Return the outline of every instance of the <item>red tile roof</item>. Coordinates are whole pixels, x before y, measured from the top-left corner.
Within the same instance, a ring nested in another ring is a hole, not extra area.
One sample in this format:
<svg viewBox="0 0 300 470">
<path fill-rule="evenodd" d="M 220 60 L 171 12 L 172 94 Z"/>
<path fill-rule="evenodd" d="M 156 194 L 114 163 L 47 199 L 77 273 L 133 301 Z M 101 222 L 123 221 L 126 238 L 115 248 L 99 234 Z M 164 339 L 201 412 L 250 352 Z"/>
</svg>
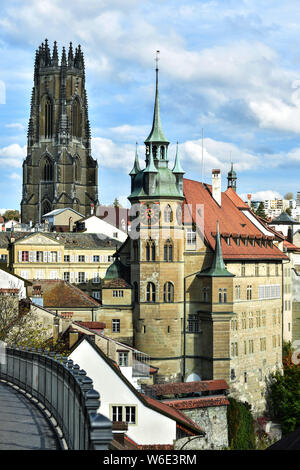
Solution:
<svg viewBox="0 0 300 470">
<path fill-rule="evenodd" d="M 149 386 L 153 390 L 154 390 L 157 396 L 178 394 L 182 394 L 207 391 L 227 390 L 229 387 L 225 380 L 209 380 L 207 381 L 181 382 L 177 383 L 172 383 L 156 384 Z"/>
<path fill-rule="evenodd" d="M 190 399 L 167 400 L 163 402 L 170 406 L 180 410 L 190 409 L 194 409 L 207 407 L 218 406 L 229 406 L 229 400 L 223 396 L 216 396 L 214 397 L 202 397 Z"/>
<path fill-rule="evenodd" d="M 300 251 L 300 247 L 298 247 L 287 240 L 284 240 L 283 245 L 284 246 L 286 247 L 288 251 Z"/>
<path fill-rule="evenodd" d="M 171 407 L 162 402 L 149 397 L 145 395 L 142 395 L 148 404 L 159 412 L 162 411 L 170 416 L 170 418 L 175 419 L 179 425 L 188 425 L 188 431 L 190 432 L 190 428 L 192 427 L 195 434 L 203 433 L 203 430 L 195 423 L 183 413 L 173 407 Z M 184 428 L 185 432 L 187 429 Z"/>
<path fill-rule="evenodd" d="M 97 301 L 90 297 L 81 290 L 65 281 L 61 280 L 38 280 L 33 282 L 33 289 L 29 288 L 29 296 L 31 295 L 30 291 L 37 287 L 35 286 L 41 286 L 41 289 L 45 308 L 100 308 L 100 305 Z"/>
<path fill-rule="evenodd" d="M 78 326 L 82 326 L 92 330 L 102 330 L 106 328 L 106 323 L 102 322 L 86 321 L 78 321 L 78 319 L 76 323 L 80 325 Z"/>
<path fill-rule="evenodd" d="M 184 179 L 184 187 L 185 203 L 191 205 L 192 215 L 184 214 L 184 222 L 197 222 L 198 217 L 196 210 L 200 209 L 199 205 L 204 204 L 204 239 L 213 250 L 215 247 L 215 239 L 214 234 L 216 233 L 217 221 L 219 221 L 219 229 L 222 236 L 221 241 L 222 251 L 224 260 L 235 259 L 288 259 L 276 246 L 264 246 L 264 243 L 260 247 L 256 241 L 253 246 L 249 242 L 246 246 L 242 240 L 238 246 L 233 238 L 230 239 L 230 245 L 227 244 L 224 238 L 225 234 L 243 234 L 249 237 L 262 238 L 262 232 L 250 221 L 239 207 L 246 209 L 238 195 L 233 195 L 233 191 L 222 192 L 221 199 L 221 206 L 219 206 L 212 196 L 210 185 L 188 179 Z"/>
</svg>

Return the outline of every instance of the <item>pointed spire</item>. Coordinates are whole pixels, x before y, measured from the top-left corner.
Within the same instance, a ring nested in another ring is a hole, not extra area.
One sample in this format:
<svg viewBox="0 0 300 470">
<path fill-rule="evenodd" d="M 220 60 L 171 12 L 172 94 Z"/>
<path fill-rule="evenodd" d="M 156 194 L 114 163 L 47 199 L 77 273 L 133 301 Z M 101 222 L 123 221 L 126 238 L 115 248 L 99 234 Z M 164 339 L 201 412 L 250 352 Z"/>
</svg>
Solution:
<svg viewBox="0 0 300 470">
<path fill-rule="evenodd" d="M 74 59 L 73 54 L 72 42 L 70 42 L 68 54 L 68 66 L 71 67 L 73 66 Z"/>
<path fill-rule="evenodd" d="M 51 58 L 50 49 L 48 45 L 48 40 L 46 37 L 45 42 L 45 65 L 47 66 L 51 65 Z"/>
<path fill-rule="evenodd" d="M 58 56 L 57 43 L 55 40 L 54 43 L 52 55 L 52 65 L 54 66 L 58 66 Z"/>
<path fill-rule="evenodd" d="M 135 159 L 133 168 L 129 174 L 130 175 L 135 175 L 141 171 L 139 163 L 138 150 L 138 142 L 136 142 L 136 148 L 135 155 Z"/>
<path fill-rule="evenodd" d="M 159 143 L 161 142 L 165 143 L 169 143 L 164 135 L 161 124 L 160 113 L 159 97 L 158 84 L 158 62 L 159 58 L 158 57 L 159 51 L 157 51 L 156 54 L 156 87 L 155 100 L 153 120 L 152 129 L 148 137 L 145 141 L 145 143 L 150 142 L 155 142 Z"/>
<path fill-rule="evenodd" d="M 148 164 L 144 171 L 144 173 L 157 173 L 158 171 L 154 163 L 152 149 L 152 144 L 150 147 L 150 155 Z"/>
<path fill-rule="evenodd" d="M 183 175 L 185 173 L 182 168 L 180 162 L 178 152 L 178 142 L 177 140 L 176 149 L 176 154 L 174 167 L 172 171 L 173 173 L 177 174 L 181 174 Z"/>
<path fill-rule="evenodd" d="M 61 66 L 65 66 L 67 65 L 66 54 L 65 48 L 64 45 L 62 51 Z"/>
</svg>

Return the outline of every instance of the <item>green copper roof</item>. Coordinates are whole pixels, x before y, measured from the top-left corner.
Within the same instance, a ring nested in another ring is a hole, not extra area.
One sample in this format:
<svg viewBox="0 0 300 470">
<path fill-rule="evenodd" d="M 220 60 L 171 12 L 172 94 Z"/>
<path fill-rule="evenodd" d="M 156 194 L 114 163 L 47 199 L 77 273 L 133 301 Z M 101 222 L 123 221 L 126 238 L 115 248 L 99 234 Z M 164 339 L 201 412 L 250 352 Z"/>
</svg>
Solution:
<svg viewBox="0 0 300 470">
<path fill-rule="evenodd" d="M 300 224 L 295 220 L 286 212 L 282 212 L 279 216 L 271 221 L 271 223 L 280 224 L 290 224 L 288 225 L 296 224 Z"/>
<path fill-rule="evenodd" d="M 165 143 L 169 143 L 164 135 L 161 124 L 160 113 L 159 97 L 158 86 L 158 70 L 156 67 L 156 90 L 155 99 L 154 112 L 152 129 L 148 137 L 145 141 L 145 143 L 155 142 L 160 143 L 160 142 Z"/>
<path fill-rule="evenodd" d="M 178 152 L 178 143 L 177 141 L 176 152 L 175 163 L 174 167 L 172 171 L 174 173 L 180 174 L 184 174 L 185 173 L 182 168 L 180 162 Z"/>
<path fill-rule="evenodd" d="M 197 276 L 222 277 L 233 277 L 234 275 L 229 272 L 225 266 L 223 259 L 222 252 L 220 236 L 219 231 L 219 221 L 217 224 L 217 232 L 215 250 L 212 266 L 200 272 Z"/>
<path fill-rule="evenodd" d="M 231 163 L 231 169 L 228 173 L 228 178 L 236 178 L 236 173 L 234 169 L 233 168 L 233 163 Z"/>
<path fill-rule="evenodd" d="M 138 143 L 136 141 L 136 146 L 135 159 L 133 168 L 129 174 L 130 175 L 135 175 L 141 171 L 139 163 L 138 151 L 137 150 Z"/>
<path fill-rule="evenodd" d="M 108 268 L 105 275 L 104 279 L 106 280 L 110 280 L 119 279 L 123 278 L 125 267 L 117 257 L 114 262 Z"/>
<path fill-rule="evenodd" d="M 150 151 L 150 155 L 147 167 L 144 169 L 144 173 L 157 173 L 158 171 L 154 163 L 152 150 L 152 146 L 151 145 Z"/>
</svg>

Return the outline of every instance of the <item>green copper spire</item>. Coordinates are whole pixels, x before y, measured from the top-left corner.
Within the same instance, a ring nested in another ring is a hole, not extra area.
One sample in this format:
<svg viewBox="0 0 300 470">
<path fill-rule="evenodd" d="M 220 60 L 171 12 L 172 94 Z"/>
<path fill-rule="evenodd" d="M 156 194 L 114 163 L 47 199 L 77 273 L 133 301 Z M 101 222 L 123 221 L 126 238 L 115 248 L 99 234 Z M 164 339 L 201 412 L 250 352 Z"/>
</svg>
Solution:
<svg viewBox="0 0 300 470">
<path fill-rule="evenodd" d="M 144 173 L 158 173 L 158 171 L 154 163 L 152 149 L 152 144 L 150 147 L 150 155 L 147 167 L 145 168 Z"/>
<path fill-rule="evenodd" d="M 223 277 L 233 277 L 234 275 L 229 272 L 225 266 L 223 259 L 222 252 L 220 236 L 219 229 L 219 220 L 217 223 L 217 231 L 215 248 L 214 257 L 211 267 L 206 269 L 199 273 L 198 272 L 198 276 Z"/>
<path fill-rule="evenodd" d="M 156 90 L 155 99 L 154 112 L 152 129 L 148 137 L 145 141 L 145 144 L 150 142 L 163 143 L 169 143 L 164 135 L 161 124 L 160 113 L 159 97 L 158 86 L 158 55 L 159 51 L 157 51 L 156 59 Z"/>
<path fill-rule="evenodd" d="M 176 154 L 174 167 L 172 171 L 174 173 L 179 174 L 183 174 L 185 173 L 182 168 L 180 162 L 178 152 L 178 143 L 177 141 L 176 150 Z"/>
<path fill-rule="evenodd" d="M 135 159 L 133 168 L 129 174 L 130 175 L 135 175 L 141 171 L 139 163 L 138 150 L 138 142 L 136 142 L 136 146 Z"/>
</svg>

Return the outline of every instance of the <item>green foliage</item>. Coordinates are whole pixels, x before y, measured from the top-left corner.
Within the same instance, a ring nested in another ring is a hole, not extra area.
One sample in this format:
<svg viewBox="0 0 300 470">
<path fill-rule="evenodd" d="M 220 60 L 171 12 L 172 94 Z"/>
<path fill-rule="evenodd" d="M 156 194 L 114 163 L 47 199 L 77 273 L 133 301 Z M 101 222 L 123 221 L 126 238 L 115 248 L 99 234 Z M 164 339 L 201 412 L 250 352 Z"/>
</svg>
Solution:
<svg viewBox="0 0 300 470">
<path fill-rule="evenodd" d="M 264 203 L 261 201 L 256 211 L 256 215 L 257 215 L 262 218 L 264 219 L 268 218 L 267 217 L 265 213 L 264 207 Z"/>
<path fill-rule="evenodd" d="M 289 206 L 285 211 L 290 217 L 292 215 L 291 210 L 291 209 Z"/>
<path fill-rule="evenodd" d="M 6 221 L 12 220 L 19 221 L 20 217 L 20 212 L 17 210 L 13 210 L 11 209 L 4 212 L 3 216 Z"/>
<path fill-rule="evenodd" d="M 230 397 L 229 399 L 230 404 L 227 409 L 228 426 L 228 430 L 229 444 L 230 450 L 254 450 L 256 447 L 256 440 L 255 435 L 254 420 L 252 415 L 248 404 L 240 402 Z"/>
<path fill-rule="evenodd" d="M 281 424 L 283 435 L 287 434 L 295 430 L 300 424 L 300 366 L 292 364 L 284 367 L 283 375 L 280 371 L 272 374 L 268 392 L 269 396 L 268 400 L 270 409 L 270 413 L 273 419 L 277 420 Z"/>
<path fill-rule="evenodd" d="M 287 200 L 292 200 L 293 198 L 293 194 L 292 192 L 288 192 L 284 195 L 284 199 Z"/>
</svg>

